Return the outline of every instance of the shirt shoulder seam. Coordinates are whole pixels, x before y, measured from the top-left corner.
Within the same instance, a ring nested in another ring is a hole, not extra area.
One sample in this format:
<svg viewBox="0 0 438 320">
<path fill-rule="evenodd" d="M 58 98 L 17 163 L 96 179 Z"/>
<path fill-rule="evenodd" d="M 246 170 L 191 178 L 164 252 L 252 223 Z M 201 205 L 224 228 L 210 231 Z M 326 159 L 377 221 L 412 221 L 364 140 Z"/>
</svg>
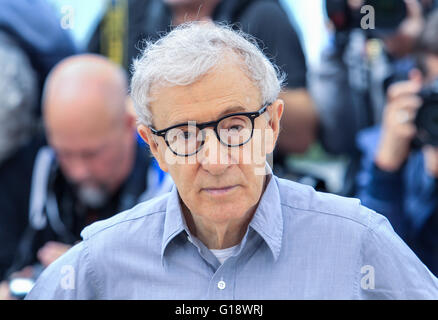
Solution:
<svg viewBox="0 0 438 320">
<path fill-rule="evenodd" d="M 90 233 L 85 236 L 87 236 L 85 240 L 84 238 L 85 241 L 92 238 L 93 237 L 99 233 L 123 223 L 129 222 L 140 219 L 145 218 L 152 215 L 160 213 L 164 213 L 167 211 L 165 210 L 158 210 L 160 211 L 149 212 L 151 213 L 146 213 L 140 216 L 130 218 L 115 222 L 109 225 L 105 226 L 100 229 L 93 231 L 95 232 L 90 232 Z"/>
<path fill-rule="evenodd" d="M 337 214 L 330 212 L 323 211 L 312 209 L 310 209 L 295 207 L 285 203 L 281 203 L 281 206 L 285 206 L 291 209 L 295 209 L 296 210 L 312 212 L 321 214 L 328 215 L 336 217 L 343 219 L 349 220 L 354 222 L 365 227 L 365 228 L 370 229 L 369 222 L 368 225 L 362 222 L 352 218 Z M 368 217 L 368 221 L 370 218 L 371 217 Z"/>
<path fill-rule="evenodd" d="M 97 276 L 97 273 L 94 272 L 93 266 L 91 262 L 91 257 L 89 248 L 86 241 L 84 241 L 84 258 L 87 266 L 86 267 L 87 271 L 89 272 L 91 281 L 94 283 L 96 290 L 97 297 L 95 298 L 103 298 L 102 291 L 102 290 L 99 284 L 99 280 Z"/>
</svg>

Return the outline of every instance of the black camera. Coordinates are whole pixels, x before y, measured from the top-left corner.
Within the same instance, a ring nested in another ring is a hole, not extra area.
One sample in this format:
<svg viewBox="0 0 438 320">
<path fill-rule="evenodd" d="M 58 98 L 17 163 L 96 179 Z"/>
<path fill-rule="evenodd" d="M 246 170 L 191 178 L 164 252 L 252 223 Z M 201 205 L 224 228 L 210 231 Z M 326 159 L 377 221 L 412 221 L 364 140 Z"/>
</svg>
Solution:
<svg viewBox="0 0 438 320">
<path fill-rule="evenodd" d="M 438 146 L 438 79 L 435 79 L 431 84 L 426 86 L 420 91 L 419 96 L 422 98 L 423 102 L 422 106 L 418 110 L 415 120 L 415 124 L 417 128 L 417 132 L 416 136 L 413 141 L 413 147 L 418 148 L 427 145 Z"/>
<path fill-rule="evenodd" d="M 364 31 L 376 34 L 379 34 L 391 32 L 397 29 L 400 24 L 405 18 L 407 14 L 407 10 L 405 2 L 401 0 L 363 0 L 359 7 L 353 7 L 348 4 L 348 0 L 326 0 L 325 3 L 327 15 L 334 25 L 337 32 L 347 32 L 353 29 L 361 27 L 361 21 L 364 16 L 360 9 L 365 6 L 371 6 L 374 10 L 375 30 L 369 29 Z"/>
</svg>

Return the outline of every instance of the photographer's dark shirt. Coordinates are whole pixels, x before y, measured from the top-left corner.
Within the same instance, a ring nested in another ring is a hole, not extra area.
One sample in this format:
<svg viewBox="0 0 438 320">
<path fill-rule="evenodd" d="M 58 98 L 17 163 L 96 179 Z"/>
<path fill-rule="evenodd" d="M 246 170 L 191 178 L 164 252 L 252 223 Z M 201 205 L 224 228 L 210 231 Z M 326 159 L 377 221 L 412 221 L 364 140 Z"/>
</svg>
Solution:
<svg viewBox="0 0 438 320">
<path fill-rule="evenodd" d="M 299 88 L 306 87 L 306 62 L 302 47 L 299 40 L 298 34 L 278 0 L 221 0 L 212 14 L 212 19 L 216 22 L 223 22 L 230 24 L 255 37 L 266 55 L 273 60 L 279 68 L 287 74 L 286 88 Z M 161 0 L 134 0 L 129 2 L 127 40 L 125 68 L 129 70 L 133 59 L 141 54 L 144 40 L 157 40 L 162 34 L 170 31 L 172 27 L 172 14 L 169 7 Z M 89 44 L 89 51 L 104 54 L 103 49 L 102 25 L 98 26 Z"/>
<path fill-rule="evenodd" d="M 411 239 L 407 239 L 407 243 L 413 250 L 418 256 L 428 267 L 437 277 L 438 275 L 438 208 L 429 218 L 424 225 L 424 227 Z"/>
<path fill-rule="evenodd" d="M 62 226 L 63 232 L 56 231 L 53 225 L 53 221 L 48 220 L 43 230 L 36 230 L 28 223 L 29 201 L 29 196 L 31 192 L 31 178 L 38 144 L 32 144 L 19 152 L 14 159 L 15 163 L 9 163 L 0 170 L 0 176 L 5 177 L 0 186 L 0 204 L 2 208 L 0 215 L 0 242 L 6 245 L 0 246 L 0 280 L 6 276 L 5 271 L 9 273 L 20 269 L 27 265 L 37 262 L 36 252 L 48 241 L 55 241 L 73 245 L 80 240 L 80 233 L 83 228 L 95 221 L 108 218 L 135 205 L 147 187 L 147 175 L 150 158 L 146 149 L 137 145 L 134 166 L 126 180 L 101 208 L 93 209 L 86 206 L 79 201 L 72 187 L 68 182 L 55 162 L 52 166 L 47 193 L 54 192 Z"/>
<path fill-rule="evenodd" d="M 438 276 L 438 180 L 429 175 L 425 167 L 424 154 L 420 151 L 412 152 L 404 164 L 397 172 L 387 172 L 380 169 L 374 163 L 375 154 L 381 134 L 381 128 L 377 126 L 360 132 L 358 144 L 363 153 L 361 173 L 357 177 L 359 191 L 356 196 L 361 200 L 364 205 L 387 217 L 396 232 L 412 249 L 434 274 Z"/>
</svg>

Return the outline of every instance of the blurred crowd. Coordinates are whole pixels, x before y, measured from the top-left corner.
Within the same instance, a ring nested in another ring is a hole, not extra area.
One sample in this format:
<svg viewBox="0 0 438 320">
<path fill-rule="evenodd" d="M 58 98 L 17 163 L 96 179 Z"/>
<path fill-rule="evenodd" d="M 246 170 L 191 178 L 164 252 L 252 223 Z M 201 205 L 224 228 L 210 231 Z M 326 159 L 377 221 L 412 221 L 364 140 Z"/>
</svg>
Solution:
<svg viewBox="0 0 438 320">
<path fill-rule="evenodd" d="M 66 28 L 64 19 L 47 0 L 0 0 L 0 148 L 0 299 L 23 297 L 31 283 L 42 270 L 80 240 L 80 231 L 92 222 L 109 217 L 136 204 L 168 191 L 172 185 L 171 177 L 161 170 L 136 132 L 136 118 L 129 96 L 129 83 L 132 63 L 146 45 L 179 24 L 190 21 L 207 21 L 230 24 L 253 36 L 265 53 L 287 77 L 281 95 L 285 103 L 281 134 L 270 164 L 277 176 L 311 185 L 320 191 L 359 198 L 364 205 L 387 217 L 394 229 L 434 274 L 438 275 L 438 5 L 434 0 L 322 0 L 321 5 L 329 38 L 320 53 L 320 63 L 310 69 L 298 23 L 288 14 L 287 1 L 267 0 L 115 0 L 105 1 L 105 12 L 93 28 L 86 48 L 79 48 Z M 295 155 L 310 162 L 310 152 L 317 149 L 318 169 L 331 171 L 325 160 L 331 157 L 342 157 L 345 169 L 341 178 L 341 188 L 332 191 L 325 179 L 311 170 L 301 170 L 290 164 Z"/>
</svg>

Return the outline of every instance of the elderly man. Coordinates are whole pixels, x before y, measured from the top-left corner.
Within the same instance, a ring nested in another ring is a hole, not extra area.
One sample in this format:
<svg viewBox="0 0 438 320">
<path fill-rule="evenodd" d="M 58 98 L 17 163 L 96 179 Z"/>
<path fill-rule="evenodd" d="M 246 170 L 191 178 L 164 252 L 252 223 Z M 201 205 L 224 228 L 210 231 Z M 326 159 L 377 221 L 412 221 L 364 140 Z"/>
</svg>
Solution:
<svg viewBox="0 0 438 320">
<path fill-rule="evenodd" d="M 280 130 L 279 125 L 283 110 L 283 101 L 278 99 L 282 80 L 275 68 L 255 45 L 244 36 L 226 27 L 207 24 L 184 24 L 153 44 L 149 44 L 140 59 L 135 62 L 132 83 L 132 94 L 140 120 L 139 131 L 163 170 L 169 172 L 176 184 L 170 193 L 143 203 L 110 219 L 93 224 L 82 232 L 83 240 L 48 268 L 41 276 L 27 298 L 32 299 L 273 299 L 318 298 L 360 299 L 373 298 L 438 298 L 438 281 L 394 232 L 384 217 L 360 205 L 359 201 L 316 192 L 312 188 L 275 177 L 265 162 L 266 155 L 273 151 Z"/>
<path fill-rule="evenodd" d="M 14 259 L 1 262 L 12 264 L 8 273 L 20 270 L 27 265 L 38 263 L 46 267 L 80 239 L 80 232 L 87 225 L 97 220 L 104 219 L 133 206 L 140 201 L 152 196 L 160 191 L 153 175 L 159 171 L 154 170 L 148 151 L 136 142 L 136 118 L 127 107 L 128 90 L 127 79 L 123 69 L 103 57 L 95 55 L 79 55 L 66 59 L 56 66 L 49 77 L 44 90 L 43 111 L 46 134 L 50 147 L 44 147 L 39 150 L 34 164 L 31 182 L 23 181 L 22 191 L 17 195 L 7 190 L 8 202 L 0 214 L 0 237 L 7 245 L 1 247 L 1 252 L 10 251 L 9 255 L 5 254 L 1 257 L 16 255 Z M 28 216 L 29 223 L 18 245 L 7 228 L 14 230 L 25 229 L 17 221 Z"/>
<path fill-rule="evenodd" d="M 318 114 L 306 87 L 307 66 L 302 46 L 299 40 L 297 25 L 291 22 L 285 10 L 283 1 L 271 0 L 160 0 L 120 0 L 111 2 L 108 7 L 108 11 L 94 34 L 89 44 L 89 51 L 98 52 L 129 67 L 131 60 L 139 55 L 143 39 L 156 39 L 175 26 L 192 21 L 214 21 L 220 23 L 232 24 L 255 37 L 264 50 L 287 75 L 280 97 L 285 103 L 284 113 L 281 120 L 282 128 L 273 159 L 279 172 L 288 171 L 286 163 L 287 155 L 291 153 L 305 153 L 317 138 Z M 114 30 L 113 25 L 126 26 Z M 287 138 L 294 135 L 294 139 Z"/>
</svg>

